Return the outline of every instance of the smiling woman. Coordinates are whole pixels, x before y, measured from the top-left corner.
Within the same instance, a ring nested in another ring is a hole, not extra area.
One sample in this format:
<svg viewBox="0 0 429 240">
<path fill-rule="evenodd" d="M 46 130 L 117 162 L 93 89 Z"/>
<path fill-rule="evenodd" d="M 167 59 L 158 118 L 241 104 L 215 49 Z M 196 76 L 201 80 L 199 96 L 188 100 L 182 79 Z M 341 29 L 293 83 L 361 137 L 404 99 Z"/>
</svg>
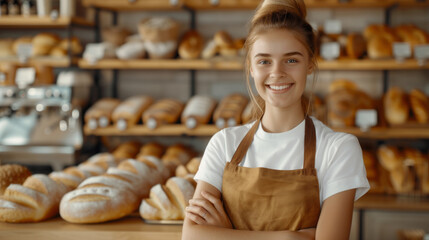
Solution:
<svg viewBox="0 0 429 240">
<path fill-rule="evenodd" d="M 334 132 L 317 119 L 309 116 L 302 100 L 307 76 L 317 70 L 315 55 L 315 38 L 312 27 L 307 23 L 305 6 L 303 0 L 265 0 L 258 8 L 253 18 L 245 47 L 247 51 L 246 66 L 248 88 L 254 102 L 254 122 L 241 126 L 226 128 L 215 134 L 208 144 L 195 178 L 198 182 L 194 196 L 188 208 L 183 229 L 182 239 L 349 239 L 354 199 L 358 199 L 368 191 L 369 187 L 358 140 L 352 135 Z M 250 76 L 252 76 L 258 95 L 254 94 L 251 90 Z"/>
</svg>

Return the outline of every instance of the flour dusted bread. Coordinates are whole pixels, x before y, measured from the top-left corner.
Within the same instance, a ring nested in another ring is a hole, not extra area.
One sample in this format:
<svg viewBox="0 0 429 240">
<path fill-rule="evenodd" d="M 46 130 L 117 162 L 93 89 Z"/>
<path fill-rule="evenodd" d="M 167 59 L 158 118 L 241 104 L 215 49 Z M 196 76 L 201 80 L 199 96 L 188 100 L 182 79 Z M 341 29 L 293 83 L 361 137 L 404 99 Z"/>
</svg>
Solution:
<svg viewBox="0 0 429 240">
<path fill-rule="evenodd" d="M 184 178 L 189 175 L 195 175 L 198 170 L 199 166 L 201 162 L 201 157 L 194 157 L 185 165 L 182 164 L 178 166 L 177 167 L 175 171 L 175 176 Z"/>
<path fill-rule="evenodd" d="M 94 104 L 94 105 L 89 108 L 85 114 L 85 122 L 90 129 L 94 129 L 99 128 L 106 127 L 110 124 L 111 120 L 111 116 L 115 108 L 120 104 L 120 100 L 111 98 L 104 98 L 99 100 Z"/>
<path fill-rule="evenodd" d="M 143 123 L 147 125 L 148 128 L 153 129 L 163 124 L 170 124 L 174 123 L 178 121 L 184 107 L 184 103 L 178 100 L 172 99 L 163 99 L 158 101 L 152 105 L 144 112 L 142 117 L 143 119 Z"/>
<path fill-rule="evenodd" d="M 166 185 L 158 184 L 151 188 L 150 193 L 150 197 L 142 200 L 139 211 L 142 218 L 149 220 L 183 220 L 185 216 L 185 208 L 188 204 L 189 200 L 192 199 L 195 189 L 193 185 L 188 181 L 184 178 L 172 177 L 167 181 Z"/>
<path fill-rule="evenodd" d="M 138 207 L 142 198 L 148 196 L 151 186 L 160 182 L 161 179 L 159 169 L 150 166 L 143 162 L 132 159 L 129 159 L 122 162 L 115 168 L 110 168 L 106 174 L 89 178 L 82 182 L 78 188 L 68 193 L 62 198 L 60 206 L 60 214 L 62 218 L 69 222 L 76 223 L 98 223 L 118 219 L 130 214 L 135 211 Z"/>
<path fill-rule="evenodd" d="M 399 124 L 403 124 L 408 121 L 409 116 L 410 108 L 407 94 L 399 87 L 393 87 L 388 90 L 383 99 L 383 105 L 384 109 L 385 117 L 388 123 L 392 125 Z"/>
<path fill-rule="evenodd" d="M 16 164 L 8 164 L 6 165 L 1 165 L 0 168 L 0 196 L 3 194 L 7 187 L 11 184 L 22 184 L 28 177 L 32 175 L 28 168 L 24 166 Z"/>
<path fill-rule="evenodd" d="M 223 128 L 228 126 L 231 127 L 241 123 L 241 115 L 248 103 L 248 98 L 240 93 L 235 93 L 227 96 L 223 98 L 216 108 L 213 116 L 213 120 L 218 128 Z"/>
<path fill-rule="evenodd" d="M 214 110 L 216 106 L 216 101 L 212 98 L 207 96 L 199 95 L 195 95 L 188 101 L 185 107 L 181 116 L 181 122 L 188 128 L 192 129 L 200 125 L 207 124 L 211 119 Z"/>
<path fill-rule="evenodd" d="M 114 110 L 112 114 L 112 120 L 113 122 L 119 130 L 124 130 L 129 127 L 134 126 L 140 121 L 142 113 L 154 102 L 153 98 L 149 96 L 133 96 L 120 103 Z"/>
<path fill-rule="evenodd" d="M 53 180 L 46 175 L 40 174 L 36 174 L 27 178 L 23 184 L 11 184 L 6 190 L 3 196 L 0 197 L 0 221 L 5 222 L 36 222 L 48 219 L 58 214 L 58 208 L 61 198 L 67 192 L 67 187 L 64 185 Z"/>
<path fill-rule="evenodd" d="M 413 89 L 409 94 L 411 109 L 416 119 L 419 123 L 428 123 L 429 119 L 429 100 L 425 93 L 420 90 L 416 89 Z"/>
</svg>

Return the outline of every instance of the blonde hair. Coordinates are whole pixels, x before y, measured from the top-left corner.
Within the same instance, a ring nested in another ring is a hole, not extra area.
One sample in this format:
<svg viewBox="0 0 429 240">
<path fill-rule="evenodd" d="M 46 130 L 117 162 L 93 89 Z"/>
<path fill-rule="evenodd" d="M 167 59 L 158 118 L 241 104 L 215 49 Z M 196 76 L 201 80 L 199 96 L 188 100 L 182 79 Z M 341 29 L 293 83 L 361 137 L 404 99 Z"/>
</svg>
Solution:
<svg viewBox="0 0 429 240">
<path fill-rule="evenodd" d="M 291 31 L 294 35 L 304 46 L 308 52 L 309 60 L 313 68 L 313 72 L 317 73 L 316 46 L 316 38 L 312 26 L 305 20 L 307 12 L 305 4 L 303 0 L 264 0 L 259 5 L 250 23 L 249 33 L 244 46 L 246 51 L 245 69 L 247 85 L 249 93 L 254 104 L 252 110 L 252 114 L 254 119 L 259 117 L 265 113 L 265 101 L 259 96 L 255 96 L 252 90 L 250 82 L 250 65 L 251 67 L 250 53 L 258 35 L 273 29 L 282 29 Z M 303 96 L 301 101 L 303 108 L 308 115 L 312 95 L 309 100 Z M 315 82 L 313 80 L 313 88 Z M 314 74 L 314 80 L 315 78 L 316 74 Z"/>
</svg>

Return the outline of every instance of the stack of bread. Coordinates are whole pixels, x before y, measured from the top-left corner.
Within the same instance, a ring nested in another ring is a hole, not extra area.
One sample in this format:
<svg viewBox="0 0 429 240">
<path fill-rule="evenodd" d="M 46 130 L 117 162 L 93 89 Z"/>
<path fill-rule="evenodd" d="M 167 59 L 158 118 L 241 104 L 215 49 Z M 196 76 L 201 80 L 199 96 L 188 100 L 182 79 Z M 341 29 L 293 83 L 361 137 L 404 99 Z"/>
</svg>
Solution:
<svg viewBox="0 0 429 240">
<path fill-rule="evenodd" d="M 229 33 L 225 31 L 219 31 L 215 33 L 213 38 L 206 42 L 202 52 L 202 58 L 207 59 L 215 57 L 217 55 L 224 57 L 234 57 L 241 56 L 245 53 L 243 49 L 245 40 L 241 38 L 233 39 Z"/>
<path fill-rule="evenodd" d="M 217 127 L 220 128 L 235 126 L 242 123 L 241 117 L 243 112 L 247 105 L 249 101 L 245 95 L 238 93 L 234 93 L 225 97 L 221 100 L 219 104 L 216 108 L 213 114 L 213 120 Z"/>
<path fill-rule="evenodd" d="M 357 110 L 362 109 L 373 109 L 376 107 L 373 99 L 363 91 L 359 90 L 355 83 L 345 79 L 339 79 L 332 82 L 329 88 L 329 92 L 326 98 L 327 112 L 327 116 L 328 124 L 333 127 L 350 127 L 355 125 L 355 118 Z"/>
<path fill-rule="evenodd" d="M 107 167 L 115 165 L 116 162 L 112 155 L 105 153 L 95 155 L 76 167 L 71 167 L 59 172 L 54 172 L 49 175 L 40 174 L 36 174 L 29 177 L 21 184 L 10 184 L 0 198 L 0 221 L 5 222 L 37 222 L 45 220 L 58 214 L 60 201 L 64 194 L 73 189 L 82 181 L 87 178 L 94 175 L 100 174 L 106 171 Z"/>
<path fill-rule="evenodd" d="M 391 87 L 386 93 L 383 99 L 383 103 L 384 115 L 388 124 L 393 125 L 399 125 L 404 124 L 410 121 L 415 119 L 419 124 L 424 124 L 428 123 L 429 119 L 429 101 L 428 97 L 425 93 L 418 89 L 414 89 L 408 94 L 402 89 L 398 87 Z"/>
<path fill-rule="evenodd" d="M 384 191 L 380 179 L 379 168 L 377 159 L 375 155 L 372 151 L 367 150 L 363 150 L 362 152 L 363 156 L 363 159 L 366 170 L 367 178 L 371 187 L 369 192 L 376 193 L 383 193 Z"/>
<path fill-rule="evenodd" d="M 180 26 L 175 20 L 169 18 L 163 17 L 154 17 L 142 20 L 138 26 L 139 33 L 144 42 L 145 48 L 149 55 L 149 58 L 154 59 L 165 59 L 172 58 L 176 55 L 176 51 L 178 46 L 178 40 L 179 36 Z"/>
<path fill-rule="evenodd" d="M 405 148 L 401 150 L 397 147 L 388 145 L 383 145 L 378 148 L 377 153 L 381 166 L 388 172 L 390 183 L 393 189 L 394 193 L 405 194 L 412 194 L 416 193 L 423 194 L 429 194 L 428 187 L 429 182 L 428 175 L 428 158 L 419 150 L 412 148 Z"/>
</svg>

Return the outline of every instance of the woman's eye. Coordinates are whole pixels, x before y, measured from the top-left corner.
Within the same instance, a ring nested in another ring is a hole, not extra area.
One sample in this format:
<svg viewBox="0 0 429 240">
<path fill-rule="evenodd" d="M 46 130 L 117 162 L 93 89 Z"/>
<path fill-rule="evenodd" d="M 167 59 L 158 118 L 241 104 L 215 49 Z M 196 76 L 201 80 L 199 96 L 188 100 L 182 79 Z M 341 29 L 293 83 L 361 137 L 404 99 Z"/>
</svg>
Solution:
<svg viewBox="0 0 429 240">
<path fill-rule="evenodd" d="M 265 65 L 265 64 L 269 64 L 269 61 L 267 60 L 262 60 L 258 61 L 258 64 Z"/>
<path fill-rule="evenodd" d="M 299 62 L 295 59 L 288 59 L 287 62 L 290 63 L 296 63 Z"/>
</svg>

